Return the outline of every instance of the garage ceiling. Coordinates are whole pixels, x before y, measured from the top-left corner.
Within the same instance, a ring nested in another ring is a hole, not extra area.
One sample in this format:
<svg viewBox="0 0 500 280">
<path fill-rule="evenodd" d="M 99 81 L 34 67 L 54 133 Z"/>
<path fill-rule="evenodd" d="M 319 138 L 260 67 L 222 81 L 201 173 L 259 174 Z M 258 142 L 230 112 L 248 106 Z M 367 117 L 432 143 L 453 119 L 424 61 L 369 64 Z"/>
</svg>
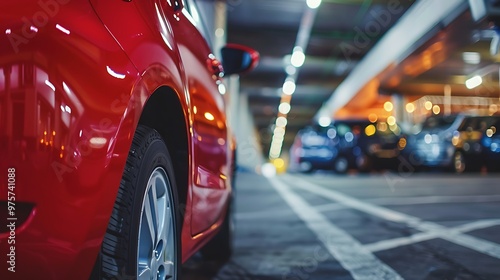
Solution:
<svg viewBox="0 0 500 280">
<path fill-rule="evenodd" d="M 323 0 L 314 20 L 305 52 L 306 56 L 305 64 L 301 67 L 296 80 L 297 87 L 292 99 L 283 151 L 288 150 L 298 130 L 311 123 L 318 110 L 365 55 L 416 1 L 410 0 Z M 227 41 L 247 45 L 259 51 L 261 55 L 260 65 L 251 73 L 240 78 L 241 92 L 247 95 L 251 112 L 260 135 L 264 154 L 267 155 L 282 93 L 281 87 L 287 76 L 285 69 L 296 42 L 298 32 L 304 12 L 308 9 L 305 0 L 227 0 Z M 498 96 L 498 67 L 494 63 L 496 59 L 489 54 L 489 45 L 491 40 L 486 31 L 479 35 L 484 26 L 478 29 L 472 22 L 470 14 L 466 12 L 453 24 L 441 30 L 418 48 L 396 67 L 389 69 L 380 75 L 380 93 L 401 93 L 411 100 L 426 95 L 442 95 L 444 85 L 450 84 L 454 93 L 465 96 Z M 472 92 L 463 85 L 465 78 L 483 69 L 495 73 L 489 76 L 487 85 Z M 463 52 L 478 52 L 483 59 L 477 64 L 464 63 Z M 429 51 L 436 50 L 432 55 L 429 63 Z"/>
</svg>

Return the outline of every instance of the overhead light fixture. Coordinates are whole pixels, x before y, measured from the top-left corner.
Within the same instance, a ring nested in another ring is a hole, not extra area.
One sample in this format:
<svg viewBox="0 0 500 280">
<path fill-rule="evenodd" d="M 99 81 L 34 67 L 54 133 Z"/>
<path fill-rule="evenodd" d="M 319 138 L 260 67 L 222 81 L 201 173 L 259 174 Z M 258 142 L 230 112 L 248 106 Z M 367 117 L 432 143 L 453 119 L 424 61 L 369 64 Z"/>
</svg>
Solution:
<svg viewBox="0 0 500 280">
<path fill-rule="evenodd" d="M 464 52 L 462 55 L 463 61 L 468 64 L 472 64 L 476 65 L 480 63 L 481 62 L 481 58 L 480 53 L 476 52 Z"/>
<path fill-rule="evenodd" d="M 300 47 L 295 47 L 293 51 L 293 53 L 291 57 L 291 65 L 297 68 L 301 67 L 304 64 L 305 60 L 305 55 L 303 49 Z"/>
<path fill-rule="evenodd" d="M 331 123 L 331 118 L 329 117 L 324 116 L 320 118 L 318 122 L 320 126 L 324 127 L 328 127 Z"/>
<path fill-rule="evenodd" d="M 284 117 L 278 117 L 276 121 L 276 126 L 281 127 L 285 127 L 287 124 L 287 119 Z"/>
<path fill-rule="evenodd" d="M 416 109 L 414 104 L 412 103 L 407 103 L 406 106 L 406 111 L 409 113 L 413 113 L 415 110 Z"/>
<path fill-rule="evenodd" d="M 392 126 L 396 124 L 396 118 L 393 116 L 389 116 L 387 119 L 387 124 L 390 126 Z"/>
<path fill-rule="evenodd" d="M 307 0 L 307 4 L 309 8 L 314 9 L 318 8 L 320 5 L 322 1 L 320 0 Z"/>
<path fill-rule="evenodd" d="M 285 70 L 287 74 L 291 76 L 292 75 L 296 75 L 294 74 L 298 71 L 297 70 L 294 66 L 290 65 L 286 66 Z"/>
<path fill-rule="evenodd" d="M 279 112 L 286 115 L 287 114 L 289 113 L 291 109 L 291 105 L 288 103 L 284 102 L 280 104 L 278 110 L 279 108 Z"/>
<path fill-rule="evenodd" d="M 393 102 L 388 101 L 384 103 L 384 108 L 387 112 L 391 112 L 392 111 L 394 107 L 392 103 Z"/>
<path fill-rule="evenodd" d="M 432 102 L 430 101 L 426 101 L 424 104 L 425 109 L 427 110 L 431 110 L 433 106 Z"/>
<path fill-rule="evenodd" d="M 433 113 L 437 115 L 440 113 L 441 109 L 438 105 L 434 105 L 432 109 Z"/>
<path fill-rule="evenodd" d="M 286 81 L 285 82 L 283 85 L 283 93 L 285 93 L 287 95 L 291 95 L 295 92 L 296 88 L 296 86 L 295 82 L 291 79 Z"/>
<path fill-rule="evenodd" d="M 472 89 L 477 87 L 482 84 L 483 81 L 481 76 L 477 75 L 473 77 L 467 80 L 466 80 L 465 84 L 468 89 Z"/>
</svg>

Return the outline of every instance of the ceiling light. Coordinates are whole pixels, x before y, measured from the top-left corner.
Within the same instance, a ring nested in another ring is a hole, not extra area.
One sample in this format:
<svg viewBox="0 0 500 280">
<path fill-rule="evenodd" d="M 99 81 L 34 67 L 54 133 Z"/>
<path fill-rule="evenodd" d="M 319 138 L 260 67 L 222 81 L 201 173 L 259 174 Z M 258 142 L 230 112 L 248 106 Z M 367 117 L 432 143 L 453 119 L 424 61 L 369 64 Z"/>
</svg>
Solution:
<svg viewBox="0 0 500 280">
<path fill-rule="evenodd" d="M 407 104 L 406 105 L 406 111 L 409 113 L 413 113 L 415 110 L 416 109 L 414 104 L 413 103 L 409 103 Z"/>
<path fill-rule="evenodd" d="M 472 64 L 476 65 L 480 63 L 481 62 L 481 58 L 480 53 L 476 52 L 464 52 L 462 55 L 463 61 L 468 64 Z"/>
<path fill-rule="evenodd" d="M 278 117 L 276 120 L 276 126 L 281 127 L 285 127 L 287 124 L 287 119 L 284 117 Z"/>
<path fill-rule="evenodd" d="M 287 80 L 283 85 L 283 93 L 288 94 L 286 95 L 291 95 L 295 92 L 296 88 L 296 85 L 294 81 L 292 80 Z"/>
<path fill-rule="evenodd" d="M 477 87 L 477 86 L 481 85 L 483 81 L 481 76 L 477 75 L 473 77 L 467 80 L 466 80 L 465 84 L 468 89 L 472 89 Z"/>
<path fill-rule="evenodd" d="M 392 126 L 396 124 L 396 118 L 393 116 L 389 116 L 387 119 L 387 124 L 389 124 L 389 126 Z"/>
<path fill-rule="evenodd" d="M 438 105 L 434 105 L 432 109 L 434 114 L 436 114 L 436 115 L 440 113 L 441 110 L 439 106 Z"/>
<path fill-rule="evenodd" d="M 307 0 L 307 4 L 309 8 L 314 9 L 318 8 L 320 5 L 322 1 L 320 0 Z"/>
<path fill-rule="evenodd" d="M 286 115 L 287 114 L 289 113 L 291 109 L 291 105 L 288 103 L 284 102 L 280 104 L 278 110 L 279 108 L 279 112 Z"/>
<path fill-rule="evenodd" d="M 274 130 L 274 135 L 284 135 L 285 133 L 285 129 L 282 127 L 276 127 Z"/>
<path fill-rule="evenodd" d="M 424 105 L 425 109 L 430 110 L 432 109 L 433 105 L 431 101 L 426 101 Z"/>
<path fill-rule="evenodd" d="M 297 67 L 297 68 L 302 66 L 304 64 L 305 60 L 305 55 L 302 48 L 300 47 L 295 47 L 293 53 L 291 57 L 291 62 L 292 66 Z"/>
<path fill-rule="evenodd" d="M 384 109 L 389 112 L 393 110 L 393 104 L 389 101 L 388 101 L 384 103 Z"/>
<path fill-rule="evenodd" d="M 329 117 L 324 116 L 320 118 L 318 122 L 320 126 L 324 127 L 328 127 L 331 123 L 331 121 L 330 117 Z"/>
<path fill-rule="evenodd" d="M 297 69 L 293 66 L 292 65 L 288 65 L 285 69 L 286 73 L 289 75 L 294 75 L 297 71 Z"/>
</svg>

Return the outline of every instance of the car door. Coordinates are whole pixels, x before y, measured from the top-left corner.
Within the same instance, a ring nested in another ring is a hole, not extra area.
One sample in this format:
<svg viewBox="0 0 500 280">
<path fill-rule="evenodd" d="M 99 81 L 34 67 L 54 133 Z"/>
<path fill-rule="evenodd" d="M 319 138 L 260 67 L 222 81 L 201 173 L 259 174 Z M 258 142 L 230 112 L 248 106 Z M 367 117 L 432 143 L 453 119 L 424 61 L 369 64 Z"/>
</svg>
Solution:
<svg viewBox="0 0 500 280">
<path fill-rule="evenodd" d="M 192 205 L 191 230 L 193 235 L 200 233 L 213 225 L 222 214 L 228 198 L 231 167 L 228 152 L 229 143 L 224 100 L 218 89 L 221 83 L 222 67 L 220 63 L 215 57 L 207 41 L 208 35 L 205 31 L 202 15 L 198 10 L 195 1 L 178 2 L 184 7 L 174 7 L 174 11 L 163 1 L 166 16 L 173 28 L 175 38 L 186 77 L 187 89 L 189 93 L 193 118 L 192 131 L 192 147 L 193 151 L 192 164 L 192 180 L 193 184 L 192 193 Z"/>
</svg>

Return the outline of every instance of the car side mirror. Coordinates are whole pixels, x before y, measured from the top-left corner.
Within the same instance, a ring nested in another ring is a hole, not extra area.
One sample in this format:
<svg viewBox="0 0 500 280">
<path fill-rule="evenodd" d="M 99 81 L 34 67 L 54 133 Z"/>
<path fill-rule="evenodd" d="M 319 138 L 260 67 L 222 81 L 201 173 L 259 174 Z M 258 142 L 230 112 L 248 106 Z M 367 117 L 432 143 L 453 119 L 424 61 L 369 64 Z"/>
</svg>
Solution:
<svg viewBox="0 0 500 280">
<path fill-rule="evenodd" d="M 259 53 L 256 51 L 246 46 L 235 44 L 228 44 L 221 49 L 221 53 L 222 63 L 225 75 L 242 74 L 250 71 L 255 68 L 258 63 L 259 59 Z"/>
</svg>

